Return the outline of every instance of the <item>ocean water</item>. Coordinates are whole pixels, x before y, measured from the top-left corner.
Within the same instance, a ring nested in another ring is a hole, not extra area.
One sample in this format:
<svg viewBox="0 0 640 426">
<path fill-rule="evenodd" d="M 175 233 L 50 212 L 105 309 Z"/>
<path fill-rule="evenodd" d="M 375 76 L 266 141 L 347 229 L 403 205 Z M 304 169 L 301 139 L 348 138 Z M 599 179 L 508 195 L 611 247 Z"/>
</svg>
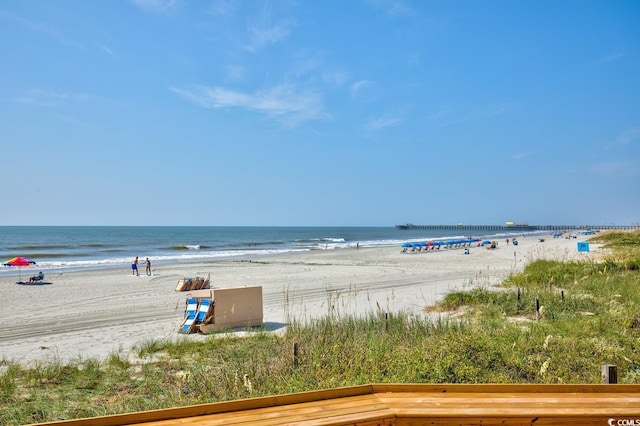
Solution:
<svg viewBox="0 0 640 426">
<path fill-rule="evenodd" d="M 36 266 L 22 269 L 22 273 L 28 274 L 35 270 L 52 271 L 63 271 L 127 266 L 135 256 L 149 257 L 154 265 L 171 263 L 275 255 L 284 253 L 357 247 L 398 246 L 405 242 L 409 242 L 468 237 L 457 231 L 400 230 L 394 227 L 178 227 L 74 226 L 0 226 L 0 260 L 4 262 L 15 256 L 23 256 L 37 262 Z M 0 276 L 17 275 L 16 268 L 0 267 Z M 473 235 L 479 238 L 492 237 L 487 235 Z"/>
</svg>

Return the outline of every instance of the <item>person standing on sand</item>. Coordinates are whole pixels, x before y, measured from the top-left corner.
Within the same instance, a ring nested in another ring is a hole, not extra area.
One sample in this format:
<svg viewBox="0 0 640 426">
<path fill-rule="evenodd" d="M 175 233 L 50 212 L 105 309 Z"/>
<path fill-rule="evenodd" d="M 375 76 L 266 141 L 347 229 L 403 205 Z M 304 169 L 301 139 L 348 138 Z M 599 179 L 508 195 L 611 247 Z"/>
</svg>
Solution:
<svg viewBox="0 0 640 426">
<path fill-rule="evenodd" d="M 132 275 L 134 275 L 139 276 L 138 269 L 138 257 L 136 256 L 132 263 L 131 267 L 132 271 Z"/>
<path fill-rule="evenodd" d="M 151 275 L 151 262 L 149 258 L 147 256 L 146 261 L 146 273 L 147 275 Z"/>
</svg>

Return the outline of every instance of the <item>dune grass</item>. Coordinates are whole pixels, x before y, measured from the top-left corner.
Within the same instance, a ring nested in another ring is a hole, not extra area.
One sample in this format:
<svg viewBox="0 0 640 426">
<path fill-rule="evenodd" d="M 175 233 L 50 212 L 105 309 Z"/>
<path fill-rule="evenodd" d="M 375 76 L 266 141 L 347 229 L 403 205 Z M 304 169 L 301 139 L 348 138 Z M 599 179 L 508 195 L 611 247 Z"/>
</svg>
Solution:
<svg viewBox="0 0 640 426">
<path fill-rule="evenodd" d="M 338 314 L 305 323 L 293 321 L 283 336 L 256 329 L 248 337 L 216 336 L 201 342 L 147 341 L 134 348 L 139 359 L 133 361 L 121 352 L 113 353 L 104 361 L 88 359 L 65 363 L 36 364 L 30 368 L 5 360 L 0 363 L 0 424 L 13 425 L 87 417 L 370 383 L 600 383 L 600 367 L 605 364 L 617 364 L 619 383 L 640 384 L 640 232 L 613 232 L 591 239 L 605 243 L 611 255 L 601 262 L 571 262 L 537 261 L 527 266 L 523 273 L 509 277 L 499 288 L 472 287 L 468 290 L 449 294 L 438 306 L 429 307 L 422 316 L 403 313 L 373 312 L 362 318 Z M 294 345 L 297 349 L 297 359 L 294 365 Z"/>
</svg>

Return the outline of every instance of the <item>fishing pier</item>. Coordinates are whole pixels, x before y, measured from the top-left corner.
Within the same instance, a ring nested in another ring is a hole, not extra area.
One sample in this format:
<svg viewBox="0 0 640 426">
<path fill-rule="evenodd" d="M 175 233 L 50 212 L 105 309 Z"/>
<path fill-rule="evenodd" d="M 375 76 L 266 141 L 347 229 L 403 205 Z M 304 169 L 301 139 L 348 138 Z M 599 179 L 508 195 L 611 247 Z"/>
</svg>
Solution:
<svg viewBox="0 0 640 426">
<path fill-rule="evenodd" d="M 531 225 L 523 223 L 515 223 L 507 222 L 506 224 L 498 225 L 468 225 L 464 224 L 446 225 L 418 225 L 410 223 L 395 225 L 396 229 L 407 230 L 431 230 L 435 231 L 450 230 L 473 231 L 513 232 L 550 231 L 586 231 L 591 230 L 595 231 L 610 230 L 633 230 L 640 229 L 640 224 L 624 225 L 617 225 L 613 224 L 605 225 Z"/>
</svg>

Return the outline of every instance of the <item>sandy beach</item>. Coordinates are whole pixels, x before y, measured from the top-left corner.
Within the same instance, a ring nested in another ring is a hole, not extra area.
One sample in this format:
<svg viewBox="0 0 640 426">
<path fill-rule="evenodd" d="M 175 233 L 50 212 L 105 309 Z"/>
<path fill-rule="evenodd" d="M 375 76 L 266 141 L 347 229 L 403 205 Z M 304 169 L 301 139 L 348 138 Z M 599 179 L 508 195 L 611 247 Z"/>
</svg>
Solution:
<svg viewBox="0 0 640 426">
<path fill-rule="evenodd" d="M 553 238 L 548 234 L 543 242 L 532 236 L 520 238 L 518 247 L 500 240 L 497 249 L 471 247 L 467 256 L 462 249 L 444 250 L 437 252 L 403 253 L 400 247 L 321 250 L 297 254 L 197 263 L 162 265 L 154 267 L 152 276 L 132 276 L 130 269 L 117 269 L 61 273 L 49 272 L 43 285 L 17 285 L 14 278 L 4 278 L 1 283 L 3 295 L 0 310 L 0 358 L 30 365 L 37 361 L 64 361 L 91 358 L 103 359 L 116 352 L 131 355 L 132 346 L 155 339 L 204 339 L 203 334 L 181 335 L 176 332 L 182 322 L 187 292 L 175 292 L 176 282 L 184 277 L 211 276 L 211 288 L 263 286 L 264 324 L 270 330 L 281 333 L 292 320 L 304 321 L 323 316 L 330 312 L 339 315 L 362 315 L 372 312 L 406 312 L 418 315 L 450 291 L 477 286 L 492 286 L 536 259 L 593 259 L 602 254 L 600 245 L 591 243 L 589 252 L 577 252 L 577 242 L 585 239 Z"/>
</svg>

